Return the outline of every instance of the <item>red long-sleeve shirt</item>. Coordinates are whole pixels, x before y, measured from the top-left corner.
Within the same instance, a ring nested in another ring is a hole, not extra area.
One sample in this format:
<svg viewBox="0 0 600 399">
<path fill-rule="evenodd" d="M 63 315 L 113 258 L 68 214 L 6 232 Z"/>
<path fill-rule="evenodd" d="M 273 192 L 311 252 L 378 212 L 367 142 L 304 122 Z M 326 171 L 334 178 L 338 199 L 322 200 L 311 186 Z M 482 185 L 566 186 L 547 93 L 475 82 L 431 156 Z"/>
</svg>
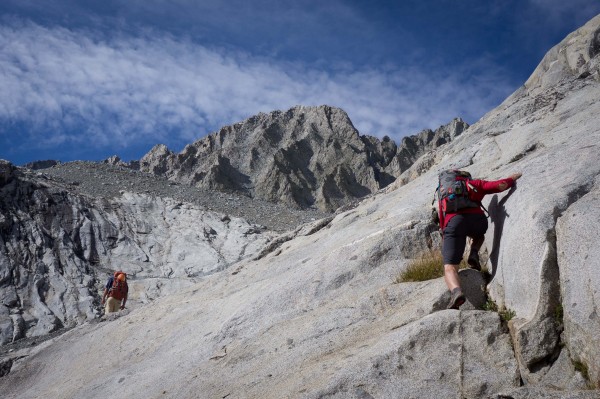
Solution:
<svg viewBox="0 0 600 399">
<path fill-rule="evenodd" d="M 501 192 L 513 186 L 515 181 L 511 178 L 507 178 L 495 181 L 475 180 L 469 180 L 469 184 L 475 189 L 469 189 L 469 199 L 476 202 L 481 202 L 485 195 Z M 442 231 L 453 217 L 457 214 L 484 214 L 483 210 L 479 207 L 461 209 L 457 212 L 448 212 L 444 215 L 440 206 L 439 210 L 440 226 Z M 507 185 L 504 188 L 503 185 Z"/>
</svg>

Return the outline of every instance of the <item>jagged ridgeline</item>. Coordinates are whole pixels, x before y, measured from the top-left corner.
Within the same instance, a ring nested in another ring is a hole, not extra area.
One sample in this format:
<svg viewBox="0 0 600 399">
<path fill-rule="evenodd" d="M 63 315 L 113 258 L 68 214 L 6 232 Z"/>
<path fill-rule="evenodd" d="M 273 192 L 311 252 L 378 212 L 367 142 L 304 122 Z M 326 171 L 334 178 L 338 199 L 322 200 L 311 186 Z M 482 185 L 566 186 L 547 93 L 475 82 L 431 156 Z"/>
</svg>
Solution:
<svg viewBox="0 0 600 399">
<path fill-rule="evenodd" d="M 316 207 L 324 211 L 332 211 L 355 199 L 363 197 L 389 185 L 406 170 L 424 153 L 452 140 L 469 127 L 462 119 L 456 119 L 435 131 L 425 130 L 417 135 L 404 138 L 399 146 L 387 137 L 381 140 L 373 136 L 360 135 L 345 112 L 341 109 L 327 106 L 312 107 L 298 106 L 284 112 L 276 111 L 266 114 L 261 113 L 242 122 L 224 127 L 218 131 L 185 147 L 181 153 L 175 154 L 163 145 L 156 145 L 139 163 L 141 170 L 165 176 L 172 180 L 203 188 L 238 192 L 248 196 L 302 208 Z"/>
</svg>

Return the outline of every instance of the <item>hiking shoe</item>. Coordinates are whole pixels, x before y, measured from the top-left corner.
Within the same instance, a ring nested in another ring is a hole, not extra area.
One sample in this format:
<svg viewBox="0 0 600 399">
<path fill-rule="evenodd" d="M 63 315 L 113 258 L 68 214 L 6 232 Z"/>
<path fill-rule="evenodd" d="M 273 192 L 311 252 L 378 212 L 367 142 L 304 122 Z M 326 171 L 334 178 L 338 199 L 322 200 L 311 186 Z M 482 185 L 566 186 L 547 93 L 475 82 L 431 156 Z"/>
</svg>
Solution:
<svg viewBox="0 0 600 399">
<path fill-rule="evenodd" d="M 470 268 L 474 269 L 478 271 L 481 271 L 481 267 L 479 259 L 479 255 L 477 251 L 471 251 L 468 258 L 467 262 L 470 267 Z"/>
<path fill-rule="evenodd" d="M 447 309 L 453 309 L 458 310 L 461 305 L 466 301 L 465 297 L 460 288 L 455 288 L 451 293 L 451 298 L 449 303 L 447 307 Z"/>
</svg>

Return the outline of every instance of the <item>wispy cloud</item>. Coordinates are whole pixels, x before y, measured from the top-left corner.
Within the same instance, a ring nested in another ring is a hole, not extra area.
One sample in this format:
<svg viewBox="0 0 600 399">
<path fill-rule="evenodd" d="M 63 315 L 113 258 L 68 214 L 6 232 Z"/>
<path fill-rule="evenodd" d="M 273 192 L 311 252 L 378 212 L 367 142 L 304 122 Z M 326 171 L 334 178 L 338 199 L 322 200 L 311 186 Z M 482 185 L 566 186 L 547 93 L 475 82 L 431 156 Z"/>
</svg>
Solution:
<svg viewBox="0 0 600 399">
<path fill-rule="evenodd" d="M 114 148 L 114 153 L 138 143 L 164 143 L 175 149 L 224 125 L 233 123 L 257 113 L 303 105 L 329 104 L 345 109 L 361 133 L 382 136 L 386 134 L 397 139 L 426 127 L 434 128 L 459 115 L 472 122 L 501 101 L 512 89 L 503 72 L 482 60 L 458 70 L 447 71 L 430 64 L 426 69 L 416 66 L 390 66 L 366 69 L 336 66 L 321 69 L 314 66 L 252 56 L 244 52 L 209 48 L 190 41 L 152 31 L 134 35 L 116 34 L 108 38 L 89 31 L 40 26 L 31 22 L 13 21 L 0 26 L 0 132 L 4 136 L 10 131 L 2 126 L 25 125 L 30 139 L 23 145 L 52 147 L 74 145 Z"/>
</svg>

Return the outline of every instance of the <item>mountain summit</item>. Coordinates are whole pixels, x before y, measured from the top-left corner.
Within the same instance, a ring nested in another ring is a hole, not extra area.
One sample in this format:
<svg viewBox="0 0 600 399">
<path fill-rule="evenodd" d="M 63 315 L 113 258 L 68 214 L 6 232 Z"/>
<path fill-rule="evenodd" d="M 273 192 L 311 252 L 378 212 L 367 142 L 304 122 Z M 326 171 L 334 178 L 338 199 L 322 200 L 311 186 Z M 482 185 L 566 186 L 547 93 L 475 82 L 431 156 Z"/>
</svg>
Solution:
<svg viewBox="0 0 600 399">
<path fill-rule="evenodd" d="M 300 208 L 315 207 L 324 211 L 332 211 L 354 199 L 361 198 L 389 185 L 424 152 L 447 142 L 459 135 L 469 126 L 459 118 L 435 131 L 427 130 L 415 136 L 405 138 L 399 147 L 387 137 L 382 140 L 369 136 L 361 136 L 343 110 L 328 106 L 310 107 L 298 106 L 285 111 L 275 111 L 268 114 L 259 114 L 242 122 L 224 127 L 218 131 L 185 147 L 181 153 L 175 154 L 163 145 L 157 145 L 139 161 L 141 170 L 164 176 L 181 183 L 209 189 L 238 192 L 249 196 Z"/>
</svg>

